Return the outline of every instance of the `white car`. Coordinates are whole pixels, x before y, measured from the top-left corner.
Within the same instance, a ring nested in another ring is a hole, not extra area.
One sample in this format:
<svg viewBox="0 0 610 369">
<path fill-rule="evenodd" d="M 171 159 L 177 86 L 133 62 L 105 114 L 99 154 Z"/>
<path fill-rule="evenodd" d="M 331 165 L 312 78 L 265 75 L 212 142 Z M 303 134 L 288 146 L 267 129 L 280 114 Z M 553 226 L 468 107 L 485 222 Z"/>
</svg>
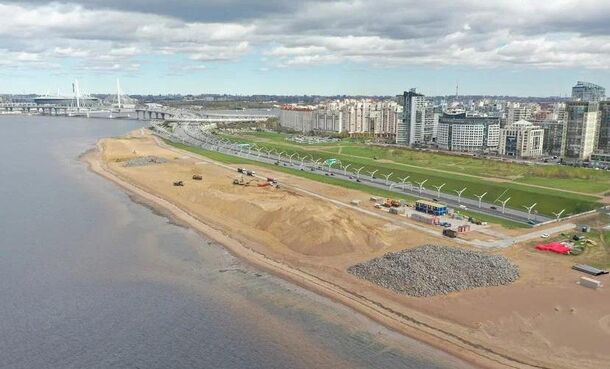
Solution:
<svg viewBox="0 0 610 369">
<path fill-rule="evenodd" d="M 544 238 L 548 238 L 549 236 L 549 234 L 545 233 L 544 233 L 539 237 Z"/>
</svg>

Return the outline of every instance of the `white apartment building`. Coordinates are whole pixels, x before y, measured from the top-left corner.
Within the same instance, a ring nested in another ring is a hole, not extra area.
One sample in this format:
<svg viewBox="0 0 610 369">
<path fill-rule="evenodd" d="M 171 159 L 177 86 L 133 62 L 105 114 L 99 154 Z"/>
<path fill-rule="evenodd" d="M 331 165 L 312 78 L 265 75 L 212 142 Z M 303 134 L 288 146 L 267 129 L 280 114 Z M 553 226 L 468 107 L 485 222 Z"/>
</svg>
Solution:
<svg viewBox="0 0 610 369">
<path fill-rule="evenodd" d="M 465 113 L 458 114 L 445 114 L 439 119 L 436 143 L 440 149 L 452 151 L 462 151 L 466 152 L 485 151 L 496 151 L 499 145 L 500 131 L 499 118 L 475 117 L 467 117 Z"/>
<path fill-rule="evenodd" d="M 532 120 L 533 111 L 530 106 L 515 104 L 511 104 L 508 108 L 506 124 L 510 125 L 521 120 Z"/>
<path fill-rule="evenodd" d="M 542 127 L 533 125 L 530 121 L 521 120 L 500 129 L 499 146 L 498 151 L 500 155 L 511 156 L 519 158 L 535 158 L 539 157 L 543 154 L 544 130 Z"/>
</svg>

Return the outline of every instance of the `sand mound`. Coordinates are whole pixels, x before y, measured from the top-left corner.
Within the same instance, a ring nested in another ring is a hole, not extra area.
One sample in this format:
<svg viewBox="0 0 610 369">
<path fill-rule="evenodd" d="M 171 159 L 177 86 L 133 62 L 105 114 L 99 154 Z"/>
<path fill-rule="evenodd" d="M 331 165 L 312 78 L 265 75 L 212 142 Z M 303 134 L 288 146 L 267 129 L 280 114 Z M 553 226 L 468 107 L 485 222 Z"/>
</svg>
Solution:
<svg viewBox="0 0 610 369">
<path fill-rule="evenodd" d="M 357 249 L 368 248 L 377 248 L 383 246 L 383 241 L 375 227 L 367 226 L 354 218 L 351 214 L 324 206 L 307 205 L 299 207 L 288 205 L 273 211 L 263 213 L 256 224 L 256 228 L 266 231 L 272 234 L 293 251 L 310 256 L 332 256 L 352 252 Z M 295 232 L 298 228 L 299 232 Z"/>
</svg>

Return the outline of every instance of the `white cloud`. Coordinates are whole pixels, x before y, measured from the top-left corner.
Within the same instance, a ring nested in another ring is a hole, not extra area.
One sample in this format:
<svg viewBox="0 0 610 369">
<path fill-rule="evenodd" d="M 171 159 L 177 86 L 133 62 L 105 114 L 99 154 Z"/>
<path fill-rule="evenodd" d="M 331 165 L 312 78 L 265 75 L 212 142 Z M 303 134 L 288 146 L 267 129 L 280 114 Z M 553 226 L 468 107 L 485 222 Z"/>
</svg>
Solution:
<svg viewBox="0 0 610 369">
<path fill-rule="evenodd" d="M 75 59 L 85 70 L 110 71 L 122 68 L 135 71 L 152 55 L 184 55 L 188 60 L 209 62 L 231 60 L 262 50 L 261 60 L 268 66 L 286 67 L 348 62 L 385 66 L 410 64 L 498 66 L 505 65 L 522 65 L 542 67 L 577 67 L 609 69 L 610 63 L 610 0 L 559 0 L 548 2 L 536 0 L 500 0 L 483 2 L 476 0 L 429 0 L 424 3 L 417 0 L 376 0 L 304 1 L 296 3 L 282 0 L 274 0 L 265 12 L 255 11 L 263 5 L 241 0 L 192 2 L 173 2 L 167 6 L 149 3 L 143 0 L 99 2 L 92 0 L 83 5 L 38 1 L 6 2 L 0 1 L 0 55 L 4 56 L 1 66 L 16 66 L 21 63 L 32 66 L 57 65 L 63 58 Z"/>
</svg>

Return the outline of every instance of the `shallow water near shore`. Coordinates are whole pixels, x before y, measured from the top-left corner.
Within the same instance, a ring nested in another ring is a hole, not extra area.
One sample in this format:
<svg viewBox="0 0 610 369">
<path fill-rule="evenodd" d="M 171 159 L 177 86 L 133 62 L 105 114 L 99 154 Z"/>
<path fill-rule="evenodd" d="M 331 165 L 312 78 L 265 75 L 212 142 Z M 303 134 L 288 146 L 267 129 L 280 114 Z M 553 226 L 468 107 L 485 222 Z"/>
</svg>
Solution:
<svg viewBox="0 0 610 369">
<path fill-rule="evenodd" d="M 469 368 L 466 364 L 440 351 L 392 332 L 349 309 L 245 264 L 229 254 L 220 246 L 134 199 L 112 183 L 88 171 L 78 155 L 92 148 L 98 138 L 120 135 L 142 126 L 141 122 L 131 121 L 28 116 L 0 116 L 0 287 L 0 368 L 348 368 Z"/>
</svg>

